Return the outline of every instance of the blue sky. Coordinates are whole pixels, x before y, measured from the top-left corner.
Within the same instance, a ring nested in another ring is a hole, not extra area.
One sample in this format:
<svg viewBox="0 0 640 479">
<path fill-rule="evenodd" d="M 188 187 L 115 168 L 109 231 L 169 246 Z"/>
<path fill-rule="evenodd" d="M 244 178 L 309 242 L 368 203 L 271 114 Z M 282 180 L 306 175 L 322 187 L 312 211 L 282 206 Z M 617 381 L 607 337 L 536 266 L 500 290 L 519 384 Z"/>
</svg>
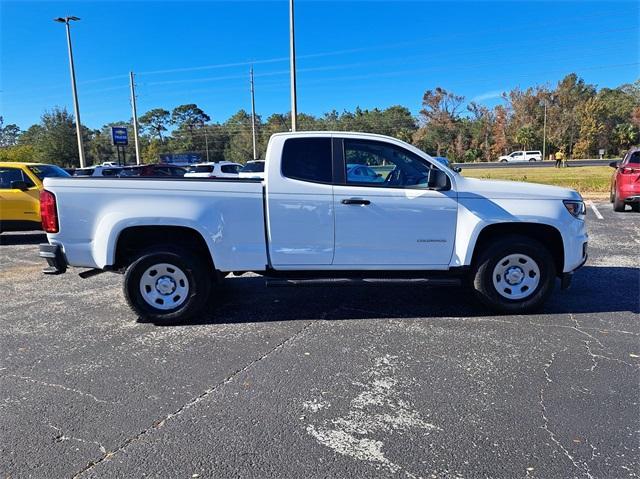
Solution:
<svg viewBox="0 0 640 479">
<path fill-rule="evenodd" d="M 611 87 L 639 79 L 639 2 L 579 1 L 560 2 L 526 1 L 495 2 L 297 1 L 298 111 L 316 114 L 336 110 L 406 105 L 417 115 L 424 91 L 439 86 L 491 106 L 501 101 L 498 94 L 510 88 L 557 82 L 565 73 L 576 72 L 589 83 Z M 130 118 L 128 71 L 137 72 L 139 114 L 156 107 L 172 108 L 182 103 L 196 103 L 216 121 L 223 121 L 239 109 L 250 110 L 248 68 L 254 61 L 256 76 L 256 109 L 265 118 L 271 113 L 289 111 L 288 52 L 288 1 L 226 2 L 113 1 L 39 2 L 0 0 L 1 81 L 2 99 L 0 111 L 7 123 L 16 123 L 23 129 L 36 122 L 44 110 L 57 105 L 72 108 L 64 25 L 51 21 L 56 16 L 75 15 L 83 19 L 72 27 L 82 122 L 91 128 Z"/>
</svg>

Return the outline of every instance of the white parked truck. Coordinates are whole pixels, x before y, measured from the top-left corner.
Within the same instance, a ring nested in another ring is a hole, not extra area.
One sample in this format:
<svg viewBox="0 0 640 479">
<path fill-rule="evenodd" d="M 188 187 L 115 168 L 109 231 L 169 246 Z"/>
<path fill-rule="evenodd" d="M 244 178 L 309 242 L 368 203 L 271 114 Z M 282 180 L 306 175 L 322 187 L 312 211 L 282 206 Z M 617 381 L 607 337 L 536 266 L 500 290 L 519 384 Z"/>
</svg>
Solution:
<svg viewBox="0 0 640 479">
<path fill-rule="evenodd" d="M 281 283 L 321 282 L 345 277 L 345 282 L 402 281 L 431 284 L 467 281 L 478 300 L 500 312 L 526 312 L 541 306 L 552 292 L 557 277 L 568 288 L 572 273 L 586 262 L 587 239 L 584 202 L 577 192 L 559 187 L 465 178 L 411 145 L 393 138 L 373 134 L 334 132 L 298 132 L 272 135 L 266 154 L 265 179 L 135 178 L 47 178 L 41 200 L 43 226 L 48 235 L 48 243 L 40 246 L 40 255 L 50 263 L 46 273 L 63 273 L 70 266 L 91 268 L 80 275 L 86 277 L 105 271 L 123 272 L 125 298 L 139 316 L 158 321 L 178 321 L 200 313 L 215 297 L 215 284 L 229 272 L 254 272 Z M 346 174 L 347 165 L 363 164 L 380 174 L 380 182 L 362 181 Z"/>
<path fill-rule="evenodd" d="M 534 162 L 543 160 L 542 153 L 538 150 L 530 150 L 526 151 L 515 151 L 508 155 L 500 156 L 498 159 L 499 162 Z"/>
</svg>

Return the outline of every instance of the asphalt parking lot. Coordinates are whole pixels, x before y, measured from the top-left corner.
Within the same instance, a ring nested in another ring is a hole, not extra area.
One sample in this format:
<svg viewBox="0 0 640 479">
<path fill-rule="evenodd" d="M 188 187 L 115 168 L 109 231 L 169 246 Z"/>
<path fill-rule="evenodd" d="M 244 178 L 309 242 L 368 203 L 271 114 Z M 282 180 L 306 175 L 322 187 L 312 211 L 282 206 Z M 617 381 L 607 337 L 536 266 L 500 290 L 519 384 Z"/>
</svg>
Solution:
<svg viewBox="0 0 640 479">
<path fill-rule="evenodd" d="M 640 213 L 614 213 L 610 204 L 597 204 L 602 220 L 589 208 L 590 261 L 576 276 L 571 291 L 557 291 L 541 314 L 522 316 L 491 316 L 466 298 L 465 290 L 450 287 L 394 286 L 287 288 L 264 288 L 262 278 L 250 277 L 229 278 L 208 315 L 183 326 L 162 326 L 137 322 L 123 300 L 119 275 L 106 274 L 82 281 L 73 270 L 58 278 L 41 275 L 43 264 L 36 254 L 42 234 L 3 234 L 0 238 L 0 290 L 3 300 L 0 330 L 0 477 L 477 477 L 602 478 L 638 477 L 640 460 Z"/>
</svg>

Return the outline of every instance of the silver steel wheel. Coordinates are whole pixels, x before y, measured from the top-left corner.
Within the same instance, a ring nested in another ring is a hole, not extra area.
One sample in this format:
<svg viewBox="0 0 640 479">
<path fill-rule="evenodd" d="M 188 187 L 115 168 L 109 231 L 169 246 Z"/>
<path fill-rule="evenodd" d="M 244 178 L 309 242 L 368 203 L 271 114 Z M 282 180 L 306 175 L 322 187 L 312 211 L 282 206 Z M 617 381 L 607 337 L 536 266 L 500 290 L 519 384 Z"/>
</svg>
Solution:
<svg viewBox="0 0 640 479">
<path fill-rule="evenodd" d="M 519 300 L 527 298 L 535 292 L 539 285 L 541 278 L 539 266 L 531 257 L 523 254 L 511 254 L 498 261 L 493 271 L 493 283 L 496 290 L 502 297 L 513 300 Z"/>
<path fill-rule="evenodd" d="M 189 291 L 189 282 L 184 272 L 179 268 L 174 265 L 166 263 L 159 263 L 148 268 L 142 275 L 140 279 L 140 291 L 143 299 L 152 307 L 163 310 L 168 310 L 176 308 L 185 302 L 188 297 Z"/>
</svg>

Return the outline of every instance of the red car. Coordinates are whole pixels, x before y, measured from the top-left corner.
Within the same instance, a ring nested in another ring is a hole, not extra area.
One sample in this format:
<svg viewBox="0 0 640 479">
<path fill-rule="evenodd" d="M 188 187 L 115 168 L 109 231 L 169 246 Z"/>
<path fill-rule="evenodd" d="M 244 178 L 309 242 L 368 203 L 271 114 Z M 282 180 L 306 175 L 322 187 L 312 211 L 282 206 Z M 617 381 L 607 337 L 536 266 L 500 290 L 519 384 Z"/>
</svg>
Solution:
<svg viewBox="0 0 640 479">
<path fill-rule="evenodd" d="M 625 205 L 630 205 L 633 211 L 640 212 L 640 147 L 634 147 L 629 150 L 621 162 L 614 162 L 610 163 L 611 167 L 616 169 L 611 181 L 610 200 L 613 204 L 614 211 L 621 212 L 625 210 Z"/>
</svg>

